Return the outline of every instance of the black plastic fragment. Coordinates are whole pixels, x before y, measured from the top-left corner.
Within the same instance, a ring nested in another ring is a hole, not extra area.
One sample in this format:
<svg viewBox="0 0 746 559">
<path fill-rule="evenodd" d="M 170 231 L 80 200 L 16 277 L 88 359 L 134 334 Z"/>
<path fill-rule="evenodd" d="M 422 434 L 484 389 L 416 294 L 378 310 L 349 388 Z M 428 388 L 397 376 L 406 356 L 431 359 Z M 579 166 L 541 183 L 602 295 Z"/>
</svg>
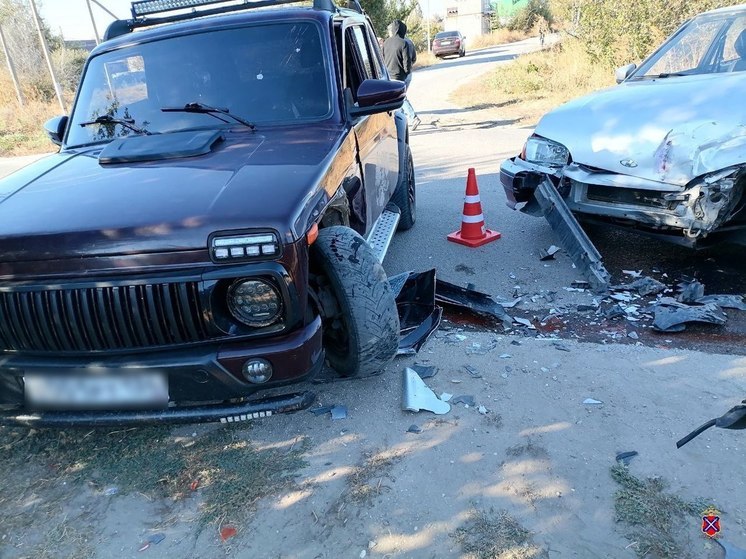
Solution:
<svg viewBox="0 0 746 559">
<path fill-rule="evenodd" d="M 438 371 L 437 367 L 433 366 L 428 366 L 417 364 L 415 364 L 410 367 L 423 379 L 434 377 Z"/>
<path fill-rule="evenodd" d="M 746 429 L 746 400 L 743 400 L 742 403 L 733 407 L 720 417 L 711 420 L 705 423 L 681 439 L 676 444 L 678 449 L 708 429 L 714 426 L 721 428 L 737 430 Z"/>
<path fill-rule="evenodd" d="M 463 367 L 466 372 L 473 378 L 482 378 L 482 374 L 476 369 L 473 367 L 469 365 L 464 365 Z"/>
<path fill-rule="evenodd" d="M 693 279 L 692 281 L 679 284 L 678 289 L 679 287 L 680 292 L 677 298 L 678 301 L 684 303 L 695 303 L 696 301 L 704 296 L 704 290 L 705 286 L 701 283 Z"/>
<path fill-rule="evenodd" d="M 710 304 L 700 306 L 676 307 L 660 305 L 654 305 L 655 314 L 653 324 L 653 329 L 663 332 L 680 332 L 684 330 L 687 323 L 696 322 L 709 323 L 719 325 L 725 324 L 727 318 L 723 311 L 716 305 Z"/>
<path fill-rule="evenodd" d="M 638 455 L 638 451 L 628 451 L 626 452 L 621 452 L 616 455 L 616 461 L 621 463 L 628 466 L 630 462 L 633 457 Z"/>
<path fill-rule="evenodd" d="M 513 320 L 506 312 L 503 306 L 496 302 L 490 295 L 468 288 L 464 288 L 448 282 L 438 280 L 435 289 L 435 298 L 437 302 L 445 305 L 472 311 L 478 314 L 502 321 L 505 327 L 510 327 Z"/>
<path fill-rule="evenodd" d="M 418 425 L 414 424 L 407 429 L 408 434 L 409 433 L 419 434 L 423 431 L 422 430 Z"/>
<path fill-rule="evenodd" d="M 410 272 L 397 275 L 389 278 L 389 282 L 396 295 L 396 301 L 400 322 L 400 337 L 398 355 L 417 353 L 439 326 L 442 318 L 442 308 L 435 304 L 436 269 L 432 269 L 427 271 L 418 273 Z"/>
<path fill-rule="evenodd" d="M 635 291 L 643 296 L 654 295 L 662 292 L 666 289 L 666 285 L 652 278 L 646 276 L 638 279 L 628 284 L 615 285 L 610 287 L 611 290 L 618 291 Z"/>
<path fill-rule="evenodd" d="M 461 403 L 468 406 L 473 407 L 477 404 L 474 396 L 468 395 L 460 395 L 452 398 L 449 402 L 452 405 Z"/>
<path fill-rule="evenodd" d="M 695 302 L 699 304 L 706 304 L 711 303 L 723 308 L 729 308 L 746 311 L 746 304 L 742 295 L 734 295 L 714 294 L 700 297 Z"/>
</svg>

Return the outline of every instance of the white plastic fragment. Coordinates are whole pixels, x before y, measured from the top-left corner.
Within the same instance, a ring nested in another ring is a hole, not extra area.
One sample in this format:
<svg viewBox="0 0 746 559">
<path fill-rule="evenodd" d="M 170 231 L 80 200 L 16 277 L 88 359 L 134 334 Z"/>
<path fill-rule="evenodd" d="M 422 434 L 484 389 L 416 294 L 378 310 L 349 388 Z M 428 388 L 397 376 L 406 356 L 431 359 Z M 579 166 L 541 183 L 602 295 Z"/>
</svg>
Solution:
<svg viewBox="0 0 746 559">
<path fill-rule="evenodd" d="M 443 392 L 438 398 L 444 402 L 447 402 L 451 400 L 453 396 L 454 395 L 446 392 Z"/>
<path fill-rule="evenodd" d="M 485 415 L 487 414 L 487 410 L 485 406 L 481 405 L 478 408 L 478 412 L 483 415 Z"/>
<path fill-rule="evenodd" d="M 403 377 L 403 396 L 402 409 L 415 412 L 418 412 L 423 409 L 434 413 L 438 415 L 448 413 L 451 408 L 449 404 L 439 399 L 433 392 L 424 382 L 415 371 L 407 367 L 404 372 Z"/>
<path fill-rule="evenodd" d="M 586 398 L 583 402 L 583 404 L 588 405 L 602 405 L 603 403 L 602 401 L 591 398 Z"/>
</svg>

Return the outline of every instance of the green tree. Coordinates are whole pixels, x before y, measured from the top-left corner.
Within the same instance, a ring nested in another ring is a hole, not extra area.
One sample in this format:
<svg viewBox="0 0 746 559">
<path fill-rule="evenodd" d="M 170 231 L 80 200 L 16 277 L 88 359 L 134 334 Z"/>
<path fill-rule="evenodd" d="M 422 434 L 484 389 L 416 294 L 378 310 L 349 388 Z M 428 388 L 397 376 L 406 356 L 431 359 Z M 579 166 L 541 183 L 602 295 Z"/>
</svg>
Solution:
<svg viewBox="0 0 746 559">
<path fill-rule="evenodd" d="M 387 36 L 387 28 L 390 23 L 396 19 L 405 21 L 418 5 L 416 0 L 361 0 L 361 4 L 364 9 L 370 18 L 375 32 L 377 36 L 385 39 Z"/>
</svg>

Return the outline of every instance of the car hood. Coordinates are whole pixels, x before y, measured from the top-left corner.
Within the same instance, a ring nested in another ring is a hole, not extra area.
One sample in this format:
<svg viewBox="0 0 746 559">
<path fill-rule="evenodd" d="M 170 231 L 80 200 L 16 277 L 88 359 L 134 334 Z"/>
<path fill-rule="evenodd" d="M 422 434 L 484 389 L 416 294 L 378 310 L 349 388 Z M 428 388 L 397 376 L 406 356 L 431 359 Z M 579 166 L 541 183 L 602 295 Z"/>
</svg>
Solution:
<svg viewBox="0 0 746 559">
<path fill-rule="evenodd" d="M 559 142 L 568 148 L 574 162 L 605 170 L 650 180 L 683 186 L 698 176 L 746 162 L 746 105 L 738 100 L 746 89 L 746 72 L 674 77 L 628 82 L 572 101 L 545 115 L 536 128 L 536 134 Z"/>
<path fill-rule="evenodd" d="M 296 240 L 295 225 L 304 208 L 325 192 L 320 188 L 344 136 L 340 126 L 307 124 L 302 127 L 279 127 L 265 131 L 227 131 L 208 153 L 197 157 L 163 158 L 155 161 L 103 164 L 99 159 L 103 146 L 63 152 L 50 156 L 0 181 L 0 253 L 7 262 L 206 249 L 209 234 L 217 231 L 268 227 L 279 232 L 284 243 Z"/>
</svg>

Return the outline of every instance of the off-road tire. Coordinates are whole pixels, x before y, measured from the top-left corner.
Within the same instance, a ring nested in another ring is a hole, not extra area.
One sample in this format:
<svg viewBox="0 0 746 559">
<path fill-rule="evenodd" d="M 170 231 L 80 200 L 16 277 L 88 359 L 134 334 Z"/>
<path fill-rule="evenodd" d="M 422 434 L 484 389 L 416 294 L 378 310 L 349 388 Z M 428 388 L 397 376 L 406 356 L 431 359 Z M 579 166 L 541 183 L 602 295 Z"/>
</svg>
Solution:
<svg viewBox="0 0 746 559">
<path fill-rule="evenodd" d="M 401 213 L 397 231 L 404 231 L 409 230 L 414 224 L 416 220 L 416 187 L 413 161 L 409 145 L 405 146 L 404 168 L 400 170 L 398 182 L 396 189 L 391 200 L 399 209 Z"/>
<path fill-rule="evenodd" d="M 318 237 L 311 249 L 311 269 L 317 289 L 330 291 L 338 306 L 336 316 L 322 316 L 325 350 L 330 365 L 341 376 L 349 377 L 356 376 L 361 377 L 379 374 L 394 359 L 398 348 L 400 327 L 395 298 L 383 267 L 365 240 L 352 229 L 341 225 L 320 229 Z"/>
</svg>

